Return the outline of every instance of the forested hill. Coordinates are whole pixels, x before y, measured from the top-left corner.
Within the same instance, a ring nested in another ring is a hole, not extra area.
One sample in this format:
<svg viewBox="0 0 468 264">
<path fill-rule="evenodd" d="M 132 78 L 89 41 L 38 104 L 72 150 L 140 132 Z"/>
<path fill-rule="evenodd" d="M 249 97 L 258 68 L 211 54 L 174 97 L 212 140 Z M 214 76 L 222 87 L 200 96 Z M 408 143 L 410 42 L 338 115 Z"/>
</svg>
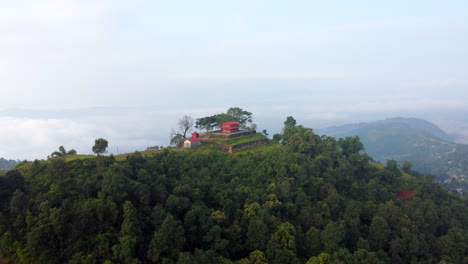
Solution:
<svg viewBox="0 0 468 264">
<path fill-rule="evenodd" d="M 317 130 L 317 133 L 324 134 L 338 138 L 349 136 L 359 136 L 365 147 L 365 151 L 376 160 L 382 162 L 389 160 L 396 160 L 401 164 L 405 161 L 411 162 L 416 170 L 437 175 L 438 181 L 449 187 L 454 188 L 462 186 L 468 187 L 468 149 L 468 145 L 452 143 L 448 135 L 435 125 L 425 120 L 413 118 L 392 118 L 377 122 L 356 124 Z"/>
<path fill-rule="evenodd" d="M 391 130 L 392 125 L 395 126 L 404 126 L 411 130 L 417 131 L 422 134 L 437 138 L 446 141 L 451 141 L 451 137 L 441 129 L 437 126 L 430 122 L 423 119 L 415 118 L 410 118 L 396 117 L 394 118 L 389 118 L 384 120 L 366 123 L 348 124 L 340 126 L 331 127 L 317 130 L 317 133 L 324 134 L 338 138 L 349 136 L 351 132 L 352 133 L 367 131 L 374 129 L 380 126 L 385 127 Z"/>
<path fill-rule="evenodd" d="M 5 172 L 9 170 L 10 169 L 14 168 L 18 163 L 18 161 L 14 160 L 9 160 L 2 158 L 0 158 L 0 172 Z"/>
<path fill-rule="evenodd" d="M 433 183 L 431 179 L 406 167 L 404 172 L 391 160 L 385 167 L 371 163 L 368 155 L 362 153 L 362 144 L 356 137 L 339 140 L 315 134 L 312 130 L 292 123 L 286 124 L 281 135 L 274 135 L 279 143 L 231 154 L 207 147 L 196 150 L 163 149 L 148 155 L 135 153 L 122 160 L 109 156 L 90 158 L 53 158 L 49 160 L 24 163 L 0 177 L 0 263 L 226 263 L 417 263 L 468 263 L 468 200 Z"/>
</svg>

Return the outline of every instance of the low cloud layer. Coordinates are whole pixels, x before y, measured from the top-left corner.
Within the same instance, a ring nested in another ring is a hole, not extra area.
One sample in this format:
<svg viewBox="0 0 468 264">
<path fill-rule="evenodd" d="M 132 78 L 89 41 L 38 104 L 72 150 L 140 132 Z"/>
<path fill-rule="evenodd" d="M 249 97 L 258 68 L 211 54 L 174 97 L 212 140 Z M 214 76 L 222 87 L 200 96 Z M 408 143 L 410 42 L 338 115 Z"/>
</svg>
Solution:
<svg viewBox="0 0 468 264">
<path fill-rule="evenodd" d="M 52 110 L 13 110 L 0 112 L 0 157 L 12 159 L 44 159 L 62 145 L 67 149 L 73 148 L 81 154 L 90 154 L 95 139 L 102 137 L 109 141 L 109 152 L 114 154 L 145 150 L 149 146 L 167 146 L 169 142 L 169 136 L 171 128 L 177 128 L 177 120 L 185 114 L 197 118 L 226 111 L 229 106 L 224 107 L 219 105 L 211 107 L 172 107 L 101 108 Z M 307 105 L 302 103 L 298 105 L 278 104 L 274 106 L 257 104 L 239 106 L 254 113 L 254 119 L 260 130 L 266 129 L 271 135 L 280 132 L 285 118 L 291 115 L 297 119 L 298 123 L 313 128 L 322 128 L 327 126 L 381 119 L 398 116 L 425 118 L 429 120 L 437 119 L 458 120 L 464 122 L 468 122 L 461 113 L 468 111 L 468 102 L 462 99 L 457 100 L 421 100 L 393 101 L 389 100 L 372 103 L 339 104 L 330 102 L 316 103 Z"/>
</svg>

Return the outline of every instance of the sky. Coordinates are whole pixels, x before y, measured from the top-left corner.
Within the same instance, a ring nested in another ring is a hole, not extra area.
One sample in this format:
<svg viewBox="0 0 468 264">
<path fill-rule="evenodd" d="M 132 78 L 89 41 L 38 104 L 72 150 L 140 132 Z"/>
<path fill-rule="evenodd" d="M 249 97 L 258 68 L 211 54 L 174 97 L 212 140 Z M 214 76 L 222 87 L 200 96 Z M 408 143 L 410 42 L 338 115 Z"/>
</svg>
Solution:
<svg viewBox="0 0 468 264">
<path fill-rule="evenodd" d="M 15 159 L 44 159 L 61 145 L 68 149 L 74 148 L 80 153 L 90 153 L 95 138 L 103 137 L 109 141 L 109 153 L 118 153 L 141 150 L 149 146 L 168 144 L 170 130 L 177 127 L 177 120 L 184 115 L 202 117 L 226 111 L 229 107 L 237 106 L 254 113 L 254 120 L 260 129 L 267 129 L 270 134 L 279 132 L 286 117 L 292 115 L 303 125 L 314 128 L 356 122 L 363 122 L 397 116 L 419 117 L 431 120 L 450 120 L 467 122 L 468 100 L 468 2 L 463 0 L 326 1 L 236 0 L 228 1 L 132 0 L 22 0 L 12 1 L 0 0 L 0 157 Z"/>
</svg>

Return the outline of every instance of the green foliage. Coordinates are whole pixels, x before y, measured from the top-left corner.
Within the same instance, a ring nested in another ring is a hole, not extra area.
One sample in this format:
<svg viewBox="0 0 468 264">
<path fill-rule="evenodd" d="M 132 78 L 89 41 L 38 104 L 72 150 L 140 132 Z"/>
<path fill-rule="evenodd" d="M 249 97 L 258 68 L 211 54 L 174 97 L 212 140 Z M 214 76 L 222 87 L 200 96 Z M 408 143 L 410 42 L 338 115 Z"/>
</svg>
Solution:
<svg viewBox="0 0 468 264">
<path fill-rule="evenodd" d="M 328 137 L 319 137 L 311 129 L 289 122 L 280 136 L 282 143 L 269 145 L 250 151 L 242 151 L 234 155 L 208 148 L 201 152 L 166 149 L 108 157 L 82 156 L 51 159 L 47 161 L 25 162 L 0 177 L 0 262 L 13 263 L 278 263 L 465 263 L 468 251 L 468 203 L 466 199 L 450 192 L 431 182 L 431 179 L 409 169 L 403 174 L 395 161 L 389 161 L 386 166 L 370 163 L 370 158 L 361 152 L 358 138 L 345 139 L 340 142 Z M 403 202 L 394 195 L 403 188 L 412 190 L 417 194 L 412 200 Z"/>
<path fill-rule="evenodd" d="M 222 123 L 227 122 L 234 121 L 239 122 L 240 125 L 246 127 L 247 123 L 251 123 L 253 121 L 252 117 L 252 113 L 244 110 L 238 107 L 230 107 L 226 113 L 222 113 L 211 116 L 204 117 L 196 119 L 195 126 L 196 128 L 211 131 L 221 126 Z"/>
<path fill-rule="evenodd" d="M 258 140 L 266 139 L 266 137 L 262 134 L 253 134 L 255 135 L 238 137 L 230 138 L 214 138 L 210 139 L 211 141 L 216 142 L 217 142 L 233 146 Z"/>
<path fill-rule="evenodd" d="M 408 173 L 412 169 L 425 173 L 430 173 L 436 176 L 437 181 L 449 188 L 454 190 L 460 187 L 466 190 L 468 189 L 468 179 L 462 175 L 468 175 L 468 145 L 464 144 L 457 144 L 452 142 L 447 134 L 435 125 L 425 120 L 412 118 L 392 118 L 381 121 L 351 125 L 347 125 L 319 130 L 320 132 L 334 137 L 341 138 L 352 136 L 358 136 L 365 147 L 367 153 L 377 161 L 384 163 L 388 160 L 394 160 L 403 165 L 402 170 Z M 413 170 L 411 174 L 417 174 Z"/>
<path fill-rule="evenodd" d="M 77 154 L 76 150 L 72 149 L 70 151 L 66 151 L 66 149 L 62 146 L 60 146 L 59 149 L 59 151 L 56 151 L 51 154 L 51 157 L 64 157 L 70 155 L 75 155 Z"/>
<path fill-rule="evenodd" d="M 237 120 L 241 126 L 246 126 L 247 123 L 251 123 L 252 121 L 252 113 L 244 110 L 238 107 L 232 107 L 227 110 L 226 114 L 231 116 L 235 118 L 235 120 Z"/>
<path fill-rule="evenodd" d="M 92 151 L 98 155 L 100 155 L 107 152 L 108 142 L 108 141 L 102 138 L 100 138 L 95 140 L 95 144 L 92 148 Z"/>
</svg>

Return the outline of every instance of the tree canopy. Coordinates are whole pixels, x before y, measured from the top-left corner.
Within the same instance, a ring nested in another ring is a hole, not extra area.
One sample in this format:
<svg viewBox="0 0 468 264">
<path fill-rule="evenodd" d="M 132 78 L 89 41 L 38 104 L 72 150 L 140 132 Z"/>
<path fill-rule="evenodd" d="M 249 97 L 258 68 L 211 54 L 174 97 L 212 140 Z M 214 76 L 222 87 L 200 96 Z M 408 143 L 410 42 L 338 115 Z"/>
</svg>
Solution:
<svg viewBox="0 0 468 264">
<path fill-rule="evenodd" d="M 98 155 L 100 155 L 107 152 L 108 142 L 106 139 L 100 138 L 98 139 L 96 139 L 95 142 L 94 146 L 92 147 L 92 151 Z"/>
<path fill-rule="evenodd" d="M 253 121 L 252 113 L 242 109 L 238 107 L 231 107 L 224 113 L 216 114 L 216 115 L 199 118 L 196 119 L 195 127 L 199 129 L 208 130 L 206 131 L 211 131 L 221 126 L 222 123 L 227 122 L 234 121 L 239 122 L 240 126 L 247 127 L 247 123 L 252 123 Z"/>
<path fill-rule="evenodd" d="M 70 151 L 66 151 L 66 149 L 62 146 L 60 146 L 58 151 L 53 152 L 51 155 L 53 157 L 63 157 L 69 155 L 76 155 L 76 150 L 72 149 Z"/>
<path fill-rule="evenodd" d="M 123 159 L 107 156 L 70 160 L 56 158 L 45 161 L 24 162 L 0 177 L 0 263 L 29 263 L 234 263 L 468 263 L 468 200 L 433 183 L 431 177 L 411 170 L 404 172 L 398 163 L 376 164 L 362 151 L 358 138 L 345 139 L 340 142 L 333 138 L 317 135 L 309 128 L 295 124 L 285 125 L 280 142 L 232 154 L 212 149 L 183 151 L 166 148 L 145 155 L 138 153 L 129 154 Z M 401 189 L 413 191 L 415 195 L 404 201 L 396 195 Z"/>
</svg>

